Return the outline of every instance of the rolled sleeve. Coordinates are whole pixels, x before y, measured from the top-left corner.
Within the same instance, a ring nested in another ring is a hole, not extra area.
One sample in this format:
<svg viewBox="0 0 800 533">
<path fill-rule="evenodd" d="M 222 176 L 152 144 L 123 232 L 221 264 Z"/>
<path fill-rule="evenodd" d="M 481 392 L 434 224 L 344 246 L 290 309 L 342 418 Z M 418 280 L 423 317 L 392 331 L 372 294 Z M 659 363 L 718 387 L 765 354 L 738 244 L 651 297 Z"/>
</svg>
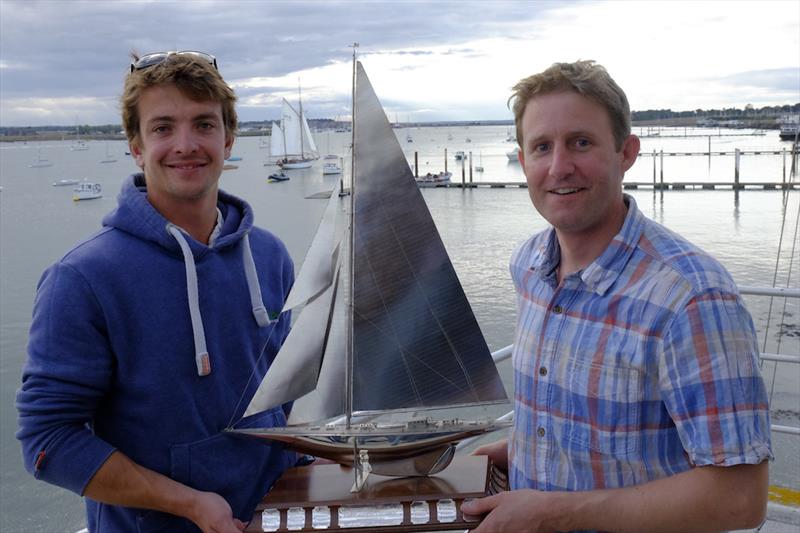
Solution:
<svg viewBox="0 0 800 533">
<path fill-rule="evenodd" d="M 769 409 L 768 398 L 758 367 L 759 352 L 752 320 L 737 294 L 713 289 L 693 296 L 674 318 L 665 335 L 659 383 L 665 405 L 676 426 L 683 446 L 693 464 L 729 466 L 739 464 L 756 464 L 771 457 Z"/>
</svg>

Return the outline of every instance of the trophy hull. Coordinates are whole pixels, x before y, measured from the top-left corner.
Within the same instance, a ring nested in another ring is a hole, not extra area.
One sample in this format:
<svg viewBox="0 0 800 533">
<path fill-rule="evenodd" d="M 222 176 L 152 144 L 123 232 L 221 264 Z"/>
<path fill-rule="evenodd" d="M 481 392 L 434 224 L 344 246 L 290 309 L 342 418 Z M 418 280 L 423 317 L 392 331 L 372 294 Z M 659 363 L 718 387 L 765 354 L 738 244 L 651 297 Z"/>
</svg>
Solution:
<svg viewBox="0 0 800 533">
<path fill-rule="evenodd" d="M 298 452 L 325 458 L 343 465 L 354 466 L 354 456 L 363 450 L 367 452 L 372 473 L 389 476 L 423 476 L 435 474 L 447 467 L 455 453 L 455 446 L 458 441 L 508 426 L 492 420 L 483 424 L 470 423 L 449 427 L 439 425 L 414 427 L 402 426 L 402 430 L 395 426 L 362 425 L 348 428 L 329 425 L 315 428 L 297 427 L 242 429 L 231 430 L 234 434 L 271 441 L 277 441 Z"/>
</svg>

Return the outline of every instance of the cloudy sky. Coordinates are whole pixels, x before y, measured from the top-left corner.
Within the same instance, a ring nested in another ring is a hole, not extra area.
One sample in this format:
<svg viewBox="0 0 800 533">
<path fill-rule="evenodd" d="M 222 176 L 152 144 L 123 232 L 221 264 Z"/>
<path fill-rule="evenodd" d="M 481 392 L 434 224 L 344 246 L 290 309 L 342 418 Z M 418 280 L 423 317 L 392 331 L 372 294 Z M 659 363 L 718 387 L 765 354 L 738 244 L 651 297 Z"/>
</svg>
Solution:
<svg viewBox="0 0 800 533">
<path fill-rule="evenodd" d="M 560 60 L 593 59 L 603 64 L 626 91 L 633 109 L 671 108 L 675 110 L 793 104 L 800 101 L 800 3 L 796 0 L 758 1 L 613 1 L 473 0 L 447 1 L 329 1 L 231 0 L 227 1 L 51 0 L 0 0 L 0 126 L 97 124 L 120 123 L 117 101 L 129 63 L 129 51 L 202 50 L 216 55 L 222 74 L 238 93 L 240 120 L 265 120 L 279 117 L 280 97 L 296 100 L 298 81 L 302 84 L 304 108 L 312 119 L 349 116 L 351 42 L 360 42 L 359 56 L 391 120 L 417 121 L 511 118 L 506 102 L 513 83 Z"/>
</svg>

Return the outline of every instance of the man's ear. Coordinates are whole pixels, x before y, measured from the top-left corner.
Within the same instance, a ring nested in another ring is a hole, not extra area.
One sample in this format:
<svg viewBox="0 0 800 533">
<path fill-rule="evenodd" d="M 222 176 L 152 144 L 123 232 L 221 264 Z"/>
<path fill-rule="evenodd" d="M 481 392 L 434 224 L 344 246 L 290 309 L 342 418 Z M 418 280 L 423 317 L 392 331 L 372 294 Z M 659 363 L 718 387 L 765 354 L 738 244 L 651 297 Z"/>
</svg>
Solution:
<svg viewBox="0 0 800 533">
<path fill-rule="evenodd" d="M 632 134 L 627 137 L 623 143 L 621 152 L 622 154 L 622 158 L 623 172 L 625 172 L 631 168 L 636 161 L 639 154 L 640 146 L 640 139 L 635 135 Z"/>
<path fill-rule="evenodd" d="M 133 157 L 135 162 L 140 168 L 144 170 L 144 161 L 143 154 L 137 138 L 129 142 L 129 148 L 130 152 Z"/>
<path fill-rule="evenodd" d="M 224 157 L 227 159 L 231 156 L 231 152 L 233 144 L 235 139 L 234 135 L 232 135 L 226 132 L 225 141 Z"/>
</svg>

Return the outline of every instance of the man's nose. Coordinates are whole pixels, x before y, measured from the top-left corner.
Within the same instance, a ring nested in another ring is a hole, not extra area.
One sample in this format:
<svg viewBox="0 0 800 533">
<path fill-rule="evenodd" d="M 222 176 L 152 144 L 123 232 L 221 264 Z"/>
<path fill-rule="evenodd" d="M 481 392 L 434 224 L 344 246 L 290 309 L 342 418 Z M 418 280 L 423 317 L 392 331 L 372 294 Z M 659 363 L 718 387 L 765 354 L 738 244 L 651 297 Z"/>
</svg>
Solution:
<svg viewBox="0 0 800 533">
<path fill-rule="evenodd" d="M 553 148 L 549 171 L 550 175 L 556 178 L 562 178 L 568 176 L 574 172 L 575 167 L 573 157 L 573 155 L 567 147 L 558 145 Z"/>
<path fill-rule="evenodd" d="M 198 145 L 196 133 L 193 128 L 185 127 L 179 127 L 177 133 L 175 143 L 175 151 L 181 153 L 191 153 L 197 150 Z"/>
</svg>

